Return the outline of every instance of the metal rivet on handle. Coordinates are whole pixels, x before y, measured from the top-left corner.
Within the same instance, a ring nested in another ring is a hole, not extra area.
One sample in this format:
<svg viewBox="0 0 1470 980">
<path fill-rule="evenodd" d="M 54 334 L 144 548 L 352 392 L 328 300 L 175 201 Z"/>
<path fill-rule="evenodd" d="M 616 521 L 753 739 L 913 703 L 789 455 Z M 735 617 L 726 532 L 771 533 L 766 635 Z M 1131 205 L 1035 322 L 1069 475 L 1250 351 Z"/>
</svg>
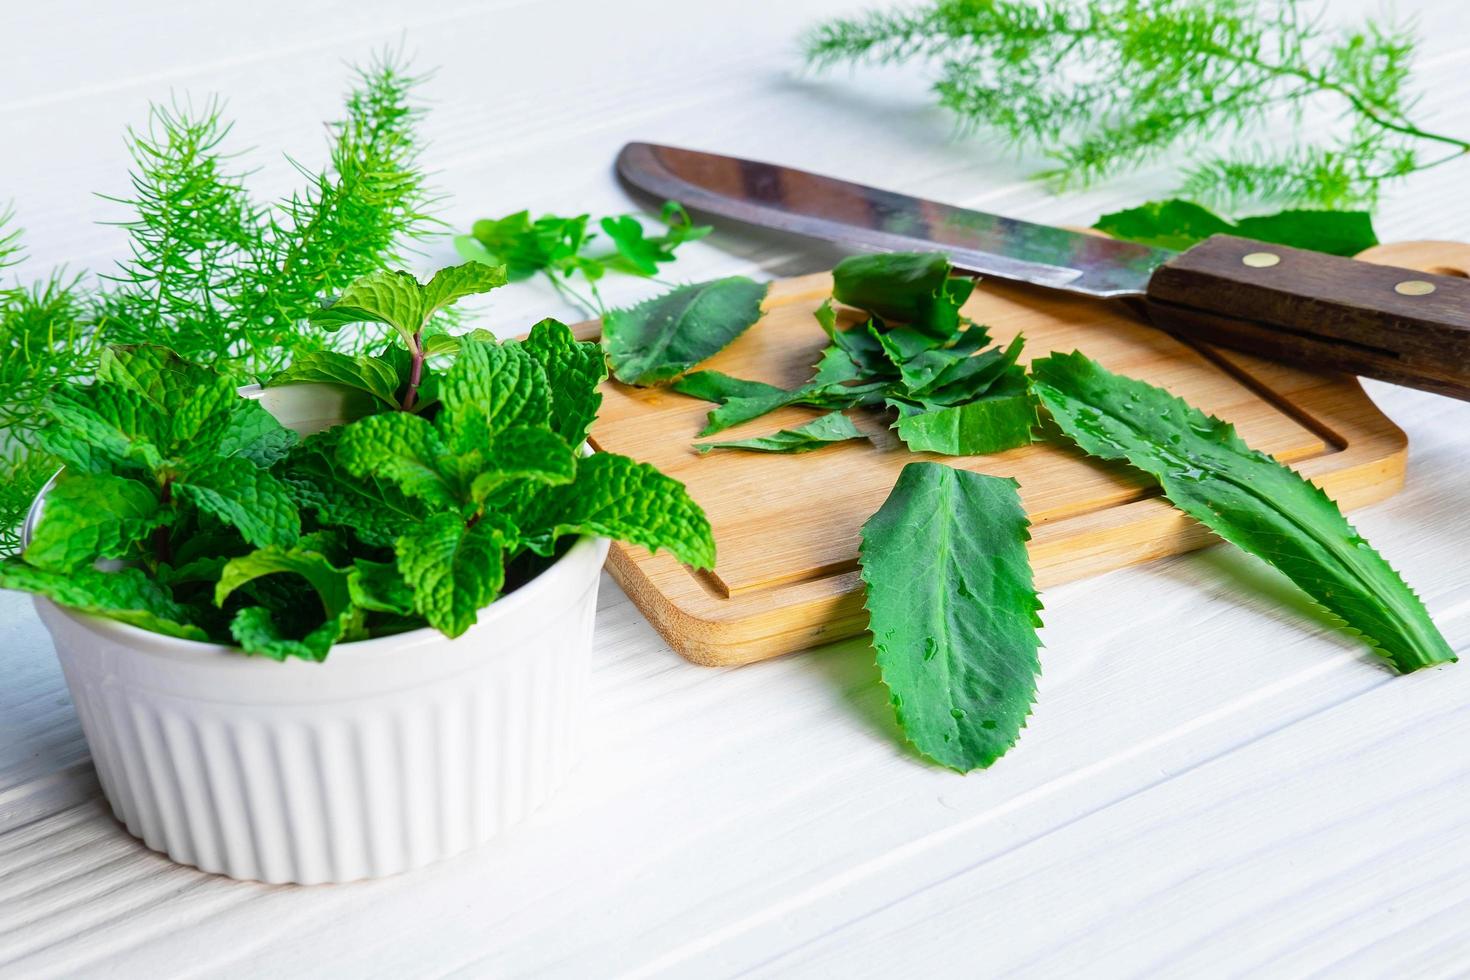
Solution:
<svg viewBox="0 0 1470 980">
<path fill-rule="evenodd" d="M 1280 256 L 1276 254 L 1267 252 L 1253 252 L 1244 255 L 1241 261 L 1246 266 L 1254 268 L 1270 268 L 1280 263 Z"/>
<path fill-rule="evenodd" d="M 1408 280 L 1397 283 L 1394 288 L 1395 292 L 1407 296 L 1420 296 L 1432 293 L 1436 290 L 1436 286 L 1429 282 L 1421 280 Z"/>
</svg>

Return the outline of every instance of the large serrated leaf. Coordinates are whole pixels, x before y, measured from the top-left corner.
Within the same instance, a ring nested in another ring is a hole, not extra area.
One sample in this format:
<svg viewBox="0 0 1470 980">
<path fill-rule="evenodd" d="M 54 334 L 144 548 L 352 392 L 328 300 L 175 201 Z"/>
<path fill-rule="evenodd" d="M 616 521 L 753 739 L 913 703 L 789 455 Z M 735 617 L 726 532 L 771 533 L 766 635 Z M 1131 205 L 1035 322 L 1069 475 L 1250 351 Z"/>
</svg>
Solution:
<svg viewBox="0 0 1470 980">
<path fill-rule="evenodd" d="M 436 424 L 452 452 L 461 453 L 482 449 L 495 432 L 514 427 L 547 425 L 551 412 L 551 395 L 546 372 L 522 344 L 464 343 L 456 361 L 444 377 L 440 390 L 443 409 Z"/>
<path fill-rule="evenodd" d="M 366 392 L 391 408 L 398 408 L 396 393 L 400 384 L 398 374 L 386 359 L 379 357 L 354 357 L 334 351 L 316 351 L 299 354 L 290 366 L 276 375 L 268 382 L 267 387 L 276 387 L 286 384 L 312 382 L 337 384 Z"/>
<path fill-rule="evenodd" d="M 1457 660 L 1420 601 L 1388 563 L 1347 522 L 1336 505 L 1321 490 L 1269 456 L 1247 447 L 1228 423 L 1206 415 L 1160 388 L 1110 372 L 1080 353 L 1052 355 L 1032 364 L 1032 390 L 1067 437 L 1092 456 L 1124 461 L 1158 481 L 1169 501 L 1224 539 L 1277 567 L 1314 599 L 1370 643 L 1401 672 Z"/>
<path fill-rule="evenodd" d="M 86 472 L 104 472 L 116 467 L 134 467 L 154 469 L 161 465 L 169 437 L 167 418 L 140 394 L 116 385 L 96 384 L 90 386 L 57 389 L 42 404 L 49 423 L 38 428 L 35 438 L 41 448 L 60 459 L 71 469 Z"/>
<path fill-rule="evenodd" d="M 908 463 L 884 505 L 863 527 L 860 560 L 878 665 L 904 733 L 924 755 L 962 772 L 990 765 L 1014 744 L 1033 706 L 1038 662 L 1039 609 L 1026 550 L 1028 523 L 1014 482 L 932 463 Z"/>
<path fill-rule="evenodd" d="M 525 480 L 548 486 L 567 484 L 573 480 L 576 472 L 576 451 L 554 432 L 546 428 L 516 427 L 496 433 L 483 457 L 483 468 L 471 483 L 471 499 L 477 503 L 485 501 L 494 490 L 510 482 Z"/>
<path fill-rule="evenodd" d="M 307 438 L 277 473 L 300 509 L 313 511 L 319 524 L 348 529 L 367 545 L 390 548 L 394 540 L 421 516 L 421 507 L 401 491 L 394 482 L 371 475 L 353 477 L 337 457 L 338 444 L 347 427 L 337 426 Z"/>
<path fill-rule="evenodd" d="M 768 286 L 739 276 L 676 288 L 628 309 L 612 310 L 603 319 L 603 338 L 615 376 L 625 384 L 653 385 L 677 377 L 726 347 L 759 319 Z"/>
</svg>

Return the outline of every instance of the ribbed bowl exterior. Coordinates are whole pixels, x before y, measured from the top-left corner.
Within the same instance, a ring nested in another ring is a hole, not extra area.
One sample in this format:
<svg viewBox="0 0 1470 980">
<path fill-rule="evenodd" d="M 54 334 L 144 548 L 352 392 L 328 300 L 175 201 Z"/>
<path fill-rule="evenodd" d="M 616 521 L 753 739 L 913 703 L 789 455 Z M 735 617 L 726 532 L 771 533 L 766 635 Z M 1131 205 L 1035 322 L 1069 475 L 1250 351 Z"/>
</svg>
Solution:
<svg viewBox="0 0 1470 980">
<path fill-rule="evenodd" d="M 585 709 L 598 582 L 608 542 L 584 538 L 542 575 L 481 612 L 479 623 L 456 641 L 428 629 L 336 647 L 324 663 L 263 661 L 228 648 L 173 639 L 66 610 L 38 597 L 37 607 L 52 636 L 107 799 L 118 819 L 151 848 L 206 871 L 272 883 L 342 882 L 403 872 L 466 851 L 517 822 L 547 798 L 573 764 Z"/>
</svg>

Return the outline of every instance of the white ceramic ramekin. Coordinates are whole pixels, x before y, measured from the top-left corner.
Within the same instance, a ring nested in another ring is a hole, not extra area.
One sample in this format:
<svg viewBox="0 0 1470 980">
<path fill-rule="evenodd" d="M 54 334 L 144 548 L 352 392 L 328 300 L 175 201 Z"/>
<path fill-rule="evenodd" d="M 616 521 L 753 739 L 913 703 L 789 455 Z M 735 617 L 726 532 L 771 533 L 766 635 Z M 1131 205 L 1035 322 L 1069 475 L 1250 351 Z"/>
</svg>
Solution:
<svg viewBox="0 0 1470 980">
<path fill-rule="evenodd" d="M 467 851 L 518 821 L 548 797 L 573 763 L 585 709 L 596 598 L 607 540 L 584 538 L 538 577 L 481 611 L 476 625 L 455 641 L 429 629 L 337 646 L 323 663 L 269 661 L 222 646 L 176 639 L 36 600 L 37 611 L 50 631 L 104 791 L 117 818 L 149 847 L 202 870 L 273 883 L 342 882 L 397 873 Z M 328 386 L 303 385 L 252 393 L 286 425 L 310 432 L 342 419 L 344 394 Z"/>
</svg>

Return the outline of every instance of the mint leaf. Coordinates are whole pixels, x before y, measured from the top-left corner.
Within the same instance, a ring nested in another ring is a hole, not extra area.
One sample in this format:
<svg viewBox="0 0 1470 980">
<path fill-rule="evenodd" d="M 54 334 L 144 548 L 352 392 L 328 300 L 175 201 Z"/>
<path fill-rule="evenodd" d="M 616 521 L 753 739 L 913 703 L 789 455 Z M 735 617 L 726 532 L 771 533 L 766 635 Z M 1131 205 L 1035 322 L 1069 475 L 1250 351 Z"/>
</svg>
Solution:
<svg viewBox="0 0 1470 980">
<path fill-rule="evenodd" d="M 878 665 L 903 732 L 924 755 L 961 772 L 990 765 L 1014 744 L 1032 708 L 1039 665 L 1039 609 L 1026 549 L 1028 522 L 1013 481 L 977 474 L 934 463 L 915 462 L 906 465 L 885 504 L 863 527 L 860 560 Z"/>
<path fill-rule="evenodd" d="M 783 429 L 769 435 L 740 440 L 694 444 L 701 455 L 715 449 L 739 449 L 755 451 L 783 453 L 802 453 L 816 450 L 837 442 L 867 438 L 842 412 L 832 412 L 794 429 Z"/>
<path fill-rule="evenodd" d="M 437 424 L 454 451 L 464 453 L 483 445 L 493 433 L 505 428 L 547 425 L 551 411 L 551 397 L 546 373 L 529 351 L 519 344 L 467 343 L 444 378 L 440 391 L 443 410 Z"/>
<path fill-rule="evenodd" d="M 260 547 L 292 544 L 300 534 L 300 519 L 295 505 L 286 488 L 267 471 L 239 456 L 212 460 L 194 468 L 172 485 L 172 493 L 237 529 L 247 542 Z"/>
<path fill-rule="evenodd" d="M 759 320 L 768 286 L 738 276 L 677 288 L 628 309 L 610 310 L 603 320 L 603 340 L 615 376 L 624 383 L 643 386 L 670 380 L 719 352 Z"/>
<path fill-rule="evenodd" d="M 84 565 L 62 572 L 45 570 L 14 560 L 0 562 L 0 588 L 24 591 L 44 596 L 70 609 L 111 619 L 154 632 L 185 639 L 207 641 L 209 637 L 205 631 L 190 622 L 192 615 L 188 608 L 175 601 L 166 587 L 151 579 L 140 569 L 130 567 L 107 573 Z"/>
<path fill-rule="evenodd" d="M 1348 524 L 1335 504 L 1323 492 L 1290 469 L 1243 443 L 1230 424 L 1206 415 L 1160 388 L 1109 372 L 1080 353 L 1052 355 L 1032 364 L 1032 390 L 1064 433 L 1083 450 L 1099 458 L 1123 461 L 1157 480 L 1171 503 L 1228 541 L 1276 567 L 1404 673 L 1457 658 L 1431 620 L 1422 603 L 1384 559 Z"/>
<path fill-rule="evenodd" d="M 410 350 L 417 350 L 417 336 L 434 313 L 465 296 L 488 291 L 507 282 L 505 269 L 474 262 L 464 264 L 439 270 L 427 284 L 422 284 L 409 272 L 381 270 L 357 279 L 330 305 L 309 315 L 311 322 L 328 330 L 336 330 L 349 323 L 376 322 L 392 327 Z"/>
<path fill-rule="evenodd" d="M 919 332 L 941 340 L 949 339 L 960 328 L 958 311 L 973 290 L 973 279 L 950 278 L 950 264 L 944 253 L 931 253 L 895 253 L 855 256 L 842 260 L 833 271 L 833 296 L 837 301 L 866 311 L 884 319 L 902 322 Z"/>
<path fill-rule="evenodd" d="M 400 538 L 396 544 L 397 566 L 412 593 L 413 607 L 429 624 L 452 638 L 461 635 L 477 621 L 477 612 L 496 598 L 504 584 L 504 548 L 513 541 L 514 529 L 492 518 L 483 520 L 469 527 L 455 514 L 440 514 L 432 516 Z"/>
<path fill-rule="evenodd" d="M 292 657 L 314 662 L 324 661 L 332 646 L 344 635 L 347 618 L 346 614 L 331 617 L 301 638 L 289 636 L 277 622 L 271 610 L 260 605 L 241 608 L 230 622 L 230 634 L 245 654 L 265 656 L 280 662 Z"/>
<path fill-rule="evenodd" d="M 540 364 L 547 379 L 550 395 L 551 427 L 573 447 L 580 446 L 585 440 L 602 402 L 599 386 L 607 377 L 606 361 L 600 346 L 593 342 L 579 342 L 566 325 L 551 318 L 537 322 L 521 345 Z"/>
<path fill-rule="evenodd" d="M 352 604 L 361 609 L 389 613 L 401 616 L 413 615 L 413 594 L 395 563 L 382 563 L 359 558 L 355 560 L 347 580 Z"/>
<path fill-rule="evenodd" d="M 143 397 L 169 418 L 173 418 L 189 403 L 203 400 L 213 405 L 225 404 L 236 395 L 236 382 L 214 370 L 185 360 L 168 348 L 155 345 L 112 345 L 103 351 L 96 372 L 97 380 L 128 389 Z"/>
<path fill-rule="evenodd" d="M 391 408 L 398 409 L 397 392 L 401 384 L 398 374 L 384 359 L 373 357 L 353 357 L 333 351 L 315 351 L 299 355 L 291 365 L 270 379 L 266 386 L 271 387 L 294 383 L 313 382 L 335 384 L 366 392 Z"/>
<path fill-rule="evenodd" d="M 569 534 L 603 536 L 645 547 L 654 552 L 663 547 L 684 563 L 697 568 L 712 568 L 715 560 L 715 546 L 708 520 L 682 484 L 652 467 L 615 454 L 597 453 L 579 462 L 575 482 L 548 491 L 537 498 L 531 515 L 518 522 L 526 537 L 543 537 L 550 542 Z"/>
<path fill-rule="evenodd" d="M 1289 210 L 1274 214 L 1244 218 L 1233 224 L 1193 202 L 1174 199 L 1160 202 L 1150 202 L 1135 208 L 1103 215 L 1094 226 L 1114 237 L 1175 250 L 1185 250 L 1214 234 L 1225 233 L 1266 242 L 1319 251 L 1335 255 L 1352 256 L 1378 243 L 1369 213 L 1361 211 Z"/>
<path fill-rule="evenodd" d="M 457 508 L 461 500 L 441 466 L 447 452 L 433 424 L 411 413 L 397 412 L 365 417 L 346 426 L 338 439 L 337 458 L 350 474 L 360 478 L 374 477 L 392 482 L 406 495 L 416 498 L 437 509 L 445 510 Z"/>
<path fill-rule="evenodd" d="M 214 599 L 217 606 L 223 606 L 230 595 L 248 583 L 266 576 L 285 574 L 299 576 L 310 584 L 320 598 L 325 616 L 330 619 L 346 611 L 351 603 L 348 572 L 336 567 L 321 553 L 304 547 L 286 548 L 277 546 L 262 548 L 242 557 L 234 558 L 225 565 L 215 588 Z"/>
<path fill-rule="evenodd" d="M 161 467 L 168 429 L 167 418 L 137 392 L 106 384 L 57 389 L 43 403 L 43 411 L 50 423 L 38 428 L 34 435 L 39 446 L 74 470 L 95 473 L 105 472 L 114 467 L 138 467 L 152 470 Z"/>
<path fill-rule="evenodd" d="M 99 558 L 126 558 L 133 550 L 135 545 L 168 521 L 170 514 L 161 507 L 156 493 L 144 483 L 108 474 L 72 473 L 68 470 L 46 495 L 43 514 L 23 558 L 32 565 L 54 571 L 64 571 L 93 564 Z"/>
<path fill-rule="evenodd" d="M 493 491 L 507 483 L 524 480 L 551 486 L 569 483 L 574 479 L 576 468 L 576 452 L 559 436 L 545 428 L 516 427 L 497 433 L 484 456 L 483 469 L 471 482 L 471 499 L 478 504 L 485 501 Z"/>
<path fill-rule="evenodd" d="M 476 261 L 439 269 L 420 290 L 422 309 L 422 322 L 426 322 L 435 313 L 455 303 L 461 298 L 487 292 L 506 284 L 508 280 L 506 270 L 502 267 L 488 267 Z"/>
<path fill-rule="evenodd" d="M 239 456 L 261 467 L 268 467 L 286 457 L 290 451 L 300 440 L 295 432 L 285 427 L 256 401 L 237 397 L 222 418 L 218 418 L 206 427 L 205 446 L 198 447 L 200 452 L 211 443 L 214 455 L 224 457 Z"/>
<path fill-rule="evenodd" d="M 378 478 L 370 473 L 360 477 L 352 476 L 337 459 L 338 444 L 347 427 L 337 426 L 308 437 L 280 470 L 278 476 L 300 509 L 313 511 L 319 524 L 348 529 L 367 545 L 378 547 L 391 547 L 395 539 L 420 518 L 421 507 L 403 493 L 394 482 Z"/>
</svg>

